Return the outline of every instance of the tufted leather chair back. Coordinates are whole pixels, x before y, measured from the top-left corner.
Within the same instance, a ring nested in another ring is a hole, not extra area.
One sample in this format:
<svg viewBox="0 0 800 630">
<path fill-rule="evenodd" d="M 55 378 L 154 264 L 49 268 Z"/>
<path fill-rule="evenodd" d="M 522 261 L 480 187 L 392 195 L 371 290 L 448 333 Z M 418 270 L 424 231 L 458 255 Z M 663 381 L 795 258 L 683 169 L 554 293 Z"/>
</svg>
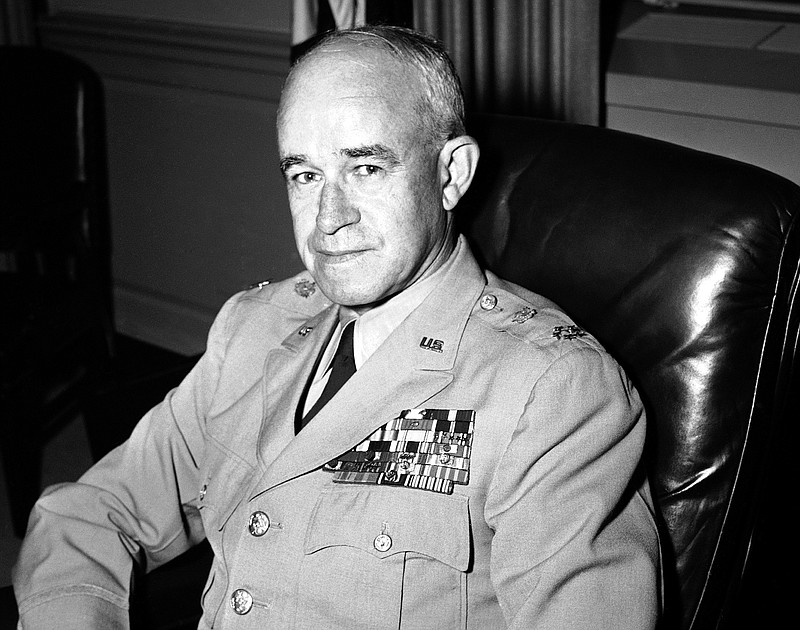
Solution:
<svg viewBox="0 0 800 630">
<path fill-rule="evenodd" d="M 646 463 L 661 519 L 665 598 L 664 628 L 770 627 L 790 598 L 787 582 L 783 582 L 785 546 L 794 547 L 786 512 L 796 496 L 796 469 L 787 461 L 798 432 L 798 283 L 800 188 L 784 179 L 752 166 L 650 139 L 604 129 L 524 118 L 479 116 L 470 121 L 469 130 L 483 150 L 475 182 L 458 209 L 461 226 L 485 264 L 496 273 L 551 298 L 600 339 L 631 375 L 645 400 L 649 423 Z"/>
</svg>

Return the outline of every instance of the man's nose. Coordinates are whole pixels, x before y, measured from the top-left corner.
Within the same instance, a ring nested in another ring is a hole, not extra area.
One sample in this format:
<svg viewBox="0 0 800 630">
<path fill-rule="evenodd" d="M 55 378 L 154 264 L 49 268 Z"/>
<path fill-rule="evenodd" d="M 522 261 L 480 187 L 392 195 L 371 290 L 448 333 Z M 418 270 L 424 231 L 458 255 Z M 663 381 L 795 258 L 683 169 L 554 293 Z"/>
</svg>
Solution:
<svg viewBox="0 0 800 630">
<path fill-rule="evenodd" d="M 338 183 L 327 181 L 323 186 L 320 198 L 316 222 L 318 229 L 322 232 L 330 235 L 349 224 L 357 223 L 360 219 L 360 214 L 358 210 L 352 203 L 346 193 Z"/>
</svg>

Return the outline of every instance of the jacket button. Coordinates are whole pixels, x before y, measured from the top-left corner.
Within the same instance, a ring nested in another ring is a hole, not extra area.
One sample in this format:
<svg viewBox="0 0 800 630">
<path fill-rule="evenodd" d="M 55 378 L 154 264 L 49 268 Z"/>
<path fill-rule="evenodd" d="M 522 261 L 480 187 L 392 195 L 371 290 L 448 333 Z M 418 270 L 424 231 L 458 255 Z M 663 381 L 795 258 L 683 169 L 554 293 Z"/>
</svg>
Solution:
<svg viewBox="0 0 800 630">
<path fill-rule="evenodd" d="M 384 533 L 377 535 L 373 542 L 374 547 L 377 551 L 384 552 L 388 551 L 392 545 L 392 538 L 387 534 Z"/>
<path fill-rule="evenodd" d="M 486 294 L 481 298 L 480 303 L 480 307 L 484 310 L 490 310 L 494 309 L 497 304 L 497 297 L 491 294 Z"/>
<path fill-rule="evenodd" d="M 253 604 L 253 599 L 251 594 L 245 589 L 238 589 L 232 592 L 230 603 L 233 610 L 237 615 L 245 615 L 251 611 Z"/>
<path fill-rule="evenodd" d="M 262 511 L 256 511 L 249 517 L 248 528 L 250 534 L 255 537 L 263 536 L 268 530 L 270 526 L 270 520 L 267 514 Z"/>
</svg>

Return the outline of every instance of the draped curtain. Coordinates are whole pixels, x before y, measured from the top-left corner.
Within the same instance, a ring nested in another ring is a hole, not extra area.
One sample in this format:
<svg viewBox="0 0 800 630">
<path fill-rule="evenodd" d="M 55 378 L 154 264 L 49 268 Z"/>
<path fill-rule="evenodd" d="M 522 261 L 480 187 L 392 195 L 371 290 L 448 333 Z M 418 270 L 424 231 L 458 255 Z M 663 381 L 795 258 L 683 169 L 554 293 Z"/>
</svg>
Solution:
<svg viewBox="0 0 800 630">
<path fill-rule="evenodd" d="M 469 110 L 541 117 L 597 125 L 600 119 L 600 0 L 414 0 L 414 25 L 416 29 L 438 37 L 448 48 L 461 77 Z"/>
<path fill-rule="evenodd" d="M 35 26 L 36 0 L 0 0 L 0 45 L 34 45 L 36 41 Z"/>
</svg>

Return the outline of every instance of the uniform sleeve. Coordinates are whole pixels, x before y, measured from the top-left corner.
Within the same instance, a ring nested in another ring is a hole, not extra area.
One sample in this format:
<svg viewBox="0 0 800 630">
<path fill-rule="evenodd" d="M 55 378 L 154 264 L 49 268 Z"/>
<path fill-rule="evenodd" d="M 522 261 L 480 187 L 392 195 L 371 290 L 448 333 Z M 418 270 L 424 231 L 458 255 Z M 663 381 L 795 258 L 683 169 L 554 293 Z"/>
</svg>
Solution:
<svg viewBox="0 0 800 630">
<path fill-rule="evenodd" d="M 204 451 L 204 418 L 217 384 L 219 371 L 225 353 L 227 321 L 234 306 L 233 297 L 222 309 L 211 329 L 206 352 L 181 385 L 142 418 L 127 442 L 107 455 L 76 482 L 48 487 L 34 506 L 13 577 L 20 615 L 20 627 L 29 630 L 59 628 L 63 630 L 128 628 L 129 622 L 128 608 L 133 562 L 142 563 L 148 570 L 173 558 L 204 538 L 197 507 L 199 490 L 198 471 Z"/>
<path fill-rule="evenodd" d="M 647 484 L 639 463 L 645 436 L 645 419 L 640 400 L 613 359 L 590 346 L 580 346 L 557 359 L 537 381 L 507 449 L 498 464 L 486 501 L 486 521 L 495 531 L 492 546 L 491 575 L 509 629 L 534 628 L 545 630 L 613 628 L 617 630 L 654 628 L 659 608 L 659 548 Z"/>
</svg>

